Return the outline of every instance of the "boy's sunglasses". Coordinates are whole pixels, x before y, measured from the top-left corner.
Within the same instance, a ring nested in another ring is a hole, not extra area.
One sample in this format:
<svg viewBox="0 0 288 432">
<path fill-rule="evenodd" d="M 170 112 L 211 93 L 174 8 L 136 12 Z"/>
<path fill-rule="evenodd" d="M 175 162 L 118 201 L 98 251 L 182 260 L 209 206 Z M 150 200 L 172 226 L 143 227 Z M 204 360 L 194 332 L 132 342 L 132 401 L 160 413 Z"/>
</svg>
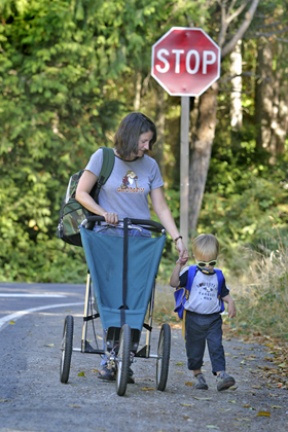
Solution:
<svg viewBox="0 0 288 432">
<path fill-rule="evenodd" d="M 208 262 L 200 261 L 196 261 L 197 265 L 198 266 L 202 268 L 209 266 L 215 266 L 217 264 L 217 260 L 213 260 Z"/>
</svg>

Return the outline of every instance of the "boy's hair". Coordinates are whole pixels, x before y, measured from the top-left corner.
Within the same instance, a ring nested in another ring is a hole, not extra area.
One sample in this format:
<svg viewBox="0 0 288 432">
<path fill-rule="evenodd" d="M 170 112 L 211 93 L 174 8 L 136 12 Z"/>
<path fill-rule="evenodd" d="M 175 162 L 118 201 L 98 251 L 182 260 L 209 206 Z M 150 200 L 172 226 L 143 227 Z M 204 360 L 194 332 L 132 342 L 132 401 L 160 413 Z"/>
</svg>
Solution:
<svg viewBox="0 0 288 432">
<path fill-rule="evenodd" d="M 150 131 L 154 134 L 149 144 L 149 149 L 151 150 L 153 145 L 157 139 L 157 132 L 155 124 L 145 115 L 139 112 L 132 112 L 125 117 L 121 122 L 117 131 L 115 135 L 114 141 L 115 147 L 119 155 L 124 158 L 129 156 L 133 153 L 137 154 L 138 150 L 138 144 L 140 135 Z"/>
<path fill-rule="evenodd" d="M 216 259 L 219 253 L 219 249 L 220 249 L 218 240 L 217 239 L 213 234 L 201 234 L 195 238 L 192 243 L 192 247 L 193 253 L 195 258 L 199 260 L 207 261 L 211 260 Z"/>
</svg>

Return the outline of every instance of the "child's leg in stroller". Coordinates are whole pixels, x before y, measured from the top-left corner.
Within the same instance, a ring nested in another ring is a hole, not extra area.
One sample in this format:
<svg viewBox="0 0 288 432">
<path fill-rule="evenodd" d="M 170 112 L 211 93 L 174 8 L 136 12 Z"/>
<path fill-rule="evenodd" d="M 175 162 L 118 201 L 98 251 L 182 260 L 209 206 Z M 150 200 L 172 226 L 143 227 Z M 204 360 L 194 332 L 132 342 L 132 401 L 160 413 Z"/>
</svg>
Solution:
<svg viewBox="0 0 288 432">
<path fill-rule="evenodd" d="M 103 356 L 101 363 L 101 369 L 99 372 L 98 378 L 101 379 L 108 381 L 112 381 L 116 380 L 116 370 L 114 366 L 110 364 L 108 359 L 107 356 Z M 134 373 L 130 366 L 129 368 L 129 374 L 127 383 L 130 384 L 134 384 L 135 382 L 134 378 L 133 377 Z"/>
<path fill-rule="evenodd" d="M 106 354 L 104 354 L 100 357 L 102 357 L 101 364 L 100 362 L 101 369 L 99 372 L 98 378 L 109 381 L 115 380 L 116 378 L 116 370 L 114 366 L 109 360 Z M 103 329 L 103 345 L 102 347 L 105 352 L 106 350 L 106 342 L 105 344 L 107 331 Z"/>
<path fill-rule="evenodd" d="M 110 362 L 108 356 L 105 354 L 101 356 L 102 358 L 101 363 L 100 361 L 101 370 L 99 371 L 98 378 L 101 379 L 108 381 L 112 381 L 116 380 L 116 370 L 114 362 Z M 134 384 L 135 382 L 134 378 L 133 377 L 134 373 L 130 366 L 129 369 L 129 375 L 127 383 Z M 106 350 L 106 343 L 105 345 L 107 331 L 103 330 L 103 350 Z M 133 361 L 133 357 L 131 355 L 131 364 L 130 362 L 131 365 Z"/>
</svg>

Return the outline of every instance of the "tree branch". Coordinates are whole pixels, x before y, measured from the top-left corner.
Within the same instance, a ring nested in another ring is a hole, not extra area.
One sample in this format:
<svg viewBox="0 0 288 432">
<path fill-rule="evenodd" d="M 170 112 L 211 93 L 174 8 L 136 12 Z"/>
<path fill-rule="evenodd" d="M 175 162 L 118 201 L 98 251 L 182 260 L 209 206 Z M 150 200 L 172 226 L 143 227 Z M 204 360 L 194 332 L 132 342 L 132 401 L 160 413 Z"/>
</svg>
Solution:
<svg viewBox="0 0 288 432">
<path fill-rule="evenodd" d="M 237 32 L 236 32 L 234 36 L 224 47 L 221 52 L 221 57 L 223 58 L 231 52 L 232 52 L 238 41 L 243 38 L 244 35 L 246 31 L 249 27 L 253 18 L 257 8 L 260 0 L 252 0 L 252 3 L 249 9 L 245 15 L 245 17 Z M 226 33 L 228 26 L 228 21 L 230 20 L 230 16 L 227 21 L 224 23 L 222 25 L 225 30 L 225 34 Z M 223 39 L 224 39 L 222 29 L 220 34 L 221 34 Z M 224 41 L 225 40 L 223 40 L 220 46 L 220 47 L 223 45 Z"/>
<path fill-rule="evenodd" d="M 247 1 L 243 2 L 241 6 L 233 13 L 229 14 L 229 17 L 227 21 L 228 23 L 229 24 L 241 14 L 248 4 L 249 2 L 249 0 L 245 0 Z M 232 2 L 228 10 L 228 13 L 234 7 L 234 3 L 236 2 Z"/>
</svg>

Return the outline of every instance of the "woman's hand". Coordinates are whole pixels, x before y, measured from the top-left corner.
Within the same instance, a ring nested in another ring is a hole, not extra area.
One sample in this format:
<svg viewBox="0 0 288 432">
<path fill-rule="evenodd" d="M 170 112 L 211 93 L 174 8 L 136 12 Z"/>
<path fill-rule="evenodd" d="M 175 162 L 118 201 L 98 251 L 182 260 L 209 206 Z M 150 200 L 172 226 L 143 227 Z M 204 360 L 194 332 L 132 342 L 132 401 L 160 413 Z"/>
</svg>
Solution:
<svg viewBox="0 0 288 432">
<path fill-rule="evenodd" d="M 106 212 L 103 214 L 103 218 L 104 216 L 106 222 L 113 225 L 117 225 L 118 223 L 118 215 L 119 214 L 110 212 Z"/>
<path fill-rule="evenodd" d="M 183 266 L 187 262 L 189 257 L 187 249 L 181 237 L 179 237 L 175 243 L 176 248 L 179 254 L 179 264 L 180 262 Z"/>
</svg>

